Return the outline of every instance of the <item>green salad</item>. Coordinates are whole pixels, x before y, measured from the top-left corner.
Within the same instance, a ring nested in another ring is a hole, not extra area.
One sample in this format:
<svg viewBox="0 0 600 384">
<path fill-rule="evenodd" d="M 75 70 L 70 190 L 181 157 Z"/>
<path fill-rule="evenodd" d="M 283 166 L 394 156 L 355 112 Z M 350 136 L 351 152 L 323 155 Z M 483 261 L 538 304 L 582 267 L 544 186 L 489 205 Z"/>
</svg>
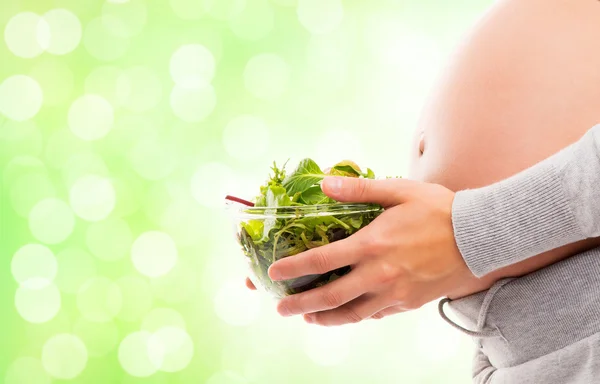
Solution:
<svg viewBox="0 0 600 384">
<path fill-rule="evenodd" d="M 350 236 L 374 220 L 382 211 L 381 206 L 370 204 L 357 204 L 339 203 L 325 195 L 321 189 L 320 182 L 327 176 L 338 176 L 375 179 L 375 175 L 371 169 L 364 171 L 352 161 L 343 161 L 323 171 L 312 159 L 303 159 L 295 170 L 286 175 L 285 164 L 281 169 L 274 164 L 269 179 L 260 189 L 260 195 L 254 199 L 254 206 L 242 210 L 238 230 L 238 240 L 259 283 L 268 291 L 278 297 L 294 294 L 327 284 L 350 271 L 348 266 L 320 275 L 313 275 L 280 282 L 271 282 L 267 272 L 270 265 L 276 261 Z"/>
</svg>

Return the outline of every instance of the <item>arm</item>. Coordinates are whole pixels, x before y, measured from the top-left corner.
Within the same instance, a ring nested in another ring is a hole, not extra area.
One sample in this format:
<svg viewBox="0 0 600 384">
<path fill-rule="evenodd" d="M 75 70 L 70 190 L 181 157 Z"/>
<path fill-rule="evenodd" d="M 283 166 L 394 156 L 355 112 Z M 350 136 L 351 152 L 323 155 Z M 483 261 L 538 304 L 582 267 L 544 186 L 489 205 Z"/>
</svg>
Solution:
<svg viewBox="0 0 600 384">
<path fill-rule="evenodd" d="M 558 247 L 585 239 L 600 236 L 600 124 L 586 132 L 580 140 L 545 160 L 505 180 L 486 187 L 458 192 L 453 202 L 453 224 L 458 247 L 466 263 L 473 274 L 479 277 Z"/>
</svg>

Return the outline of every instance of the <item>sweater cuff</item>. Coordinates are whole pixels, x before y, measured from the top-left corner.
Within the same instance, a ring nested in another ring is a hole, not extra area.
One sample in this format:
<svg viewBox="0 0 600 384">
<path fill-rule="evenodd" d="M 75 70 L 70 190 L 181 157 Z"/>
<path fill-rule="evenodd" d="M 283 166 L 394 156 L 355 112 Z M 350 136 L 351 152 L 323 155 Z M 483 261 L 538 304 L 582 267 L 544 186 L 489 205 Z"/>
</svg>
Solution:
<svg viewBox="0 0 600 384">
<path fill-rule="evenodd" d="M 452 206 L 452 216 L 455 238 L 459 249 L 468 267 L 475 276 L 480 277 L 505 266 L 513 264 L 544 252 L 585 238 L 580 229 L 568 202 L 559 175 L 556 159 L 550 158 L 506 180 L 481 188 L 457 192 Z M 569 155 L 563 152 L 560 157 Z"/>
</svg>

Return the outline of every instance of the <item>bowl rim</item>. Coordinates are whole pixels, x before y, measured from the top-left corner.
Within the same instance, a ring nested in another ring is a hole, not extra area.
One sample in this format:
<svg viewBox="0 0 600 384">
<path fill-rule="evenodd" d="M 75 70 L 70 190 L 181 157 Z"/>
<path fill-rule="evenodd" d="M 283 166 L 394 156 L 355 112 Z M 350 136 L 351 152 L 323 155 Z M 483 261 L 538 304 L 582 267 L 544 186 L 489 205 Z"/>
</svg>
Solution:
<svg viewBox="0 0 600 384">
<path fill-rule="evenodd" d="M 328 204 L 308 205 L 277 207 L 256 207 L 240 206 L 237 204 L 228 204 L 228 209 L 232 215 L 240 219 L 253 219 L 278 218 L 291 218 L 308 217 L 329 216 L 344 215 L 383 211 L 383 209 L 380 205 L 369 203 L 332 203 Z"/>
</svg>

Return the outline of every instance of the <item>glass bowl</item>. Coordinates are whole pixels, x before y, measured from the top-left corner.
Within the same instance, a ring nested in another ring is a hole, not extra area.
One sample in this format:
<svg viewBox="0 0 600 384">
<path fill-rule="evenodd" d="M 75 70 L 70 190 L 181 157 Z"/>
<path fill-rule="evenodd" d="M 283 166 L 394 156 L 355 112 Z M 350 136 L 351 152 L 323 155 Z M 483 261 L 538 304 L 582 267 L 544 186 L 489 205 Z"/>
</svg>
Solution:
<svg viewBox="0 0 600 384">
<path fill-rule="evenodd" d="M 257 288 L 261 288 L 276 298 L 280 298 L 324 285 L 350 272 L 350 265 L 319 275 L 311 275 L 284 281 L 272 281 L 267 274 L 271 264 L 280 259 L 293 256 L 314 248 L 349 237 L 373 221 L 383 210 L 380 206 L 371 204 L 349 204 L 338 203 L 331 204 L 283 207 L 250 207 L 237 205 L 230 209 L 235 225 L 237 239 L 251 271 L 249 278 Z"/>
</svg>

